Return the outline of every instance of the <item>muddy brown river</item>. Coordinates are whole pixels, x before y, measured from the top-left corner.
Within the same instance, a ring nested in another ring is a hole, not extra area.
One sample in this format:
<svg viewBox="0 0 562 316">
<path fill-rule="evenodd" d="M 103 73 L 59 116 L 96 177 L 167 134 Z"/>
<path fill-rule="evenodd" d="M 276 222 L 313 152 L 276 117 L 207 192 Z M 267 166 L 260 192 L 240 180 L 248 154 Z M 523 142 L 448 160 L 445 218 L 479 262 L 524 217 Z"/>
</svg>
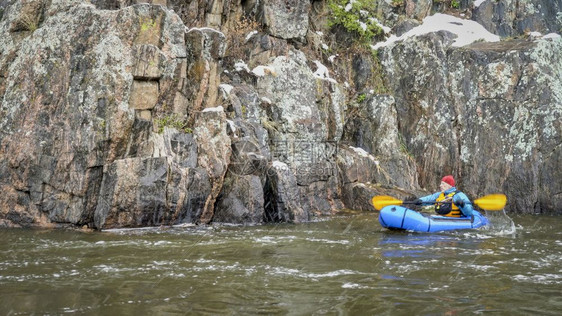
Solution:
<svg viewBox="0 0 562 316">
<path fill-rule="evenodd" d="M 562 315 L 562 218 L 551 216 L 508 216 L 500 212 L 490 213 L 492 225 L 485 229 L 432 234 L 390 231 L 380 227 L 376 213 L 349 212 L 310 223 L 255 226 L 172 227 L 90 232 L 59 230 L 0 230 L 0 315 L 58 315 L 67 313 L 90 315 L 158 315 L 181 314 L 214 315 L 254 314 L 283 315 L 456 315 L 480 314 L 503 315 Z"/>
</svg>

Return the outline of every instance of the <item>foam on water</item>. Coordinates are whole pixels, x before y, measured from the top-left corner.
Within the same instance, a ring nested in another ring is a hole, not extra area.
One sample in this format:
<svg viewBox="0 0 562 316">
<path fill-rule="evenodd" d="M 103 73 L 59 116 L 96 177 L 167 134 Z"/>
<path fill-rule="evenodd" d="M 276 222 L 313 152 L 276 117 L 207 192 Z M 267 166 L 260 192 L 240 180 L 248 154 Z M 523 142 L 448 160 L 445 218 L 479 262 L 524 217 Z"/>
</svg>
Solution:
<svg viewBox="0 0 562 316">
<path fill-rule="evenodd" d="M 348 240 L 333 240 L 314 238 L 306 238 L 305 240 L 313 242 L 317 242 L 325 244 L 348 244 L 351 242 Z"/>
<path fill-rule="evenodd" d="M 372 287 L 370 287 L 355 283 L 351 283 L 347 282 L 342 285 L 342 288 L 347 289 L 369 289 Z"/>
<path fill-rule="evenodd" d="M 273 275 L 287 275 L 292 276 L 297 278 L 310 279 L 333 278 L 333 277 L 353 275 L 371 275 L 373 274 L 356 271 L 346 269 L 342 269 L 338 270 L 325 272 L 321 273 L 308 272 L 296 269 L 281 267 L 272 267 L 269 273 Z"/>
<path fill-rule="evenodd" d="M 516 227 L 513 220 L 506 214 L 505 210 L 500 211 L 496 211 L 486 212 L 486 216 L 491 223 L 485 228 L 486 232 L 491 234 L 495 236 L 510 236 L 514 237 L 516 232 Z"/>
<path fill-rule="evenodd" d="M 541 284 L 562 284 L 562 278 L 560 275 L 556 274 L 536 274 L 532 273 L 534 274 L 524 275 L 515 275 L 514 278 L 515 281 L 523 282 L 527 282 Z"/>
</svg>

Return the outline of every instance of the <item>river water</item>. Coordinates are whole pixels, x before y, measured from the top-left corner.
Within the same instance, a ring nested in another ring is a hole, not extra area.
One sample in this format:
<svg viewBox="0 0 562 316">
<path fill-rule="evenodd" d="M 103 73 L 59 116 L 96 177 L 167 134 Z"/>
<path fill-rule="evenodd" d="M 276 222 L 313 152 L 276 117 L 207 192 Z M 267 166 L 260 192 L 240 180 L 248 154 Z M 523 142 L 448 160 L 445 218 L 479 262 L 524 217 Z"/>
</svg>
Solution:
<svg viewBox="0 0 562 316">
<path fill-rule="evenodd" d="M 560 217 L 538 216 L 512 216 L 512 220 L 501 212 L 490 212 L 493 226 L 482 230 L 433 234 L 388 231 L 380 227 L 376 213 L 348 213 L 310 223 L 271 225 L 247 227 L 216 225 L 205 227 L 182 227 L 88 232 L 61 230 L 2 230 L 0 250 L 0 315 L 55 315 L 68 313 L 92 315 L 157 315 L 180 314 L 214 315 L 249 314 L 306 315 L 450 315 L 482 314 L 505 315 L 562 315 L 562 221 Z"/>
</svg>

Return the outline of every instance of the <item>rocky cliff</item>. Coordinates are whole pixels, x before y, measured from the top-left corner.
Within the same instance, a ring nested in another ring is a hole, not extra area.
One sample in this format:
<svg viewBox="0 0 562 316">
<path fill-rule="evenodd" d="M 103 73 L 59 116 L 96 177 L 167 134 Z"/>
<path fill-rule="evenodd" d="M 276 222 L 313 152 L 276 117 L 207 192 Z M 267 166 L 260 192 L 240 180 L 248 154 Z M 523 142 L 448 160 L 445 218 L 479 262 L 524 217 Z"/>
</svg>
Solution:
<svg viewBox="0 0 562 316">
<path fill-rule="evenodd" d="M 428 0 L 370 1 L 368 10 L 385 29 L 366 41 L 349 27 L 334 24 L 330 16 L 336 3 L 344 13 L 348 1 L 271 0 L 265 1 L 83 0 L 2 0 L 0 4 L 0 226 L 29 226 L 86 225 L 95 229 L 214 222 L 249 223 L 306 221 L 319 214 L 330 214 L 342 208 L 370 209 L 369 196 L 385 193 L 403 198 L 435 189 L 442 174 L 453 173 L 459 180 L 459 186 L 472 197 L 500 191 L 508 195 L 507 211 L 530 213 L 559 213 L 562 188 L 558 173 L 561 159 L 562 41 L 557 37 L 541 35 L 560 31 L 562 1 L 434 1 Z M 471 18 L 505 39 L 500 42 L 455 46 L 456 35 L 445 30 L 396 41 L 374 51 L 371 45 L 412 30 L 427 16 L 440 12 Z"/>
</svg>

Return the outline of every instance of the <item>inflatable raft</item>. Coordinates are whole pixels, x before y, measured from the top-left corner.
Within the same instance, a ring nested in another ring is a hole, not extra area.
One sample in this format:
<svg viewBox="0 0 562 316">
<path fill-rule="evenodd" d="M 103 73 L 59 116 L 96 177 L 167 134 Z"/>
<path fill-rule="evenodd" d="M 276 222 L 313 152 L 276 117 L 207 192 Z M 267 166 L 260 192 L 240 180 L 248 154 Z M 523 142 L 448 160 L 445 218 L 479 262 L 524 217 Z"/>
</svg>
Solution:
<svg viewBox="0 0 562 316">
<path fill-rule="evenodd" d="M 484 226 L 488 224 L 488 219 L 476 210 L 471 217 L 449 217 L 437 215 L 431 215 L 415 211 L 401 206 L 390 205 L 380 209 L 379 221 L 382 226 L 386 228 L 416 231 L 421 232 L 435 232 L 451 230 L 472 229 Z"/>
</svg>

